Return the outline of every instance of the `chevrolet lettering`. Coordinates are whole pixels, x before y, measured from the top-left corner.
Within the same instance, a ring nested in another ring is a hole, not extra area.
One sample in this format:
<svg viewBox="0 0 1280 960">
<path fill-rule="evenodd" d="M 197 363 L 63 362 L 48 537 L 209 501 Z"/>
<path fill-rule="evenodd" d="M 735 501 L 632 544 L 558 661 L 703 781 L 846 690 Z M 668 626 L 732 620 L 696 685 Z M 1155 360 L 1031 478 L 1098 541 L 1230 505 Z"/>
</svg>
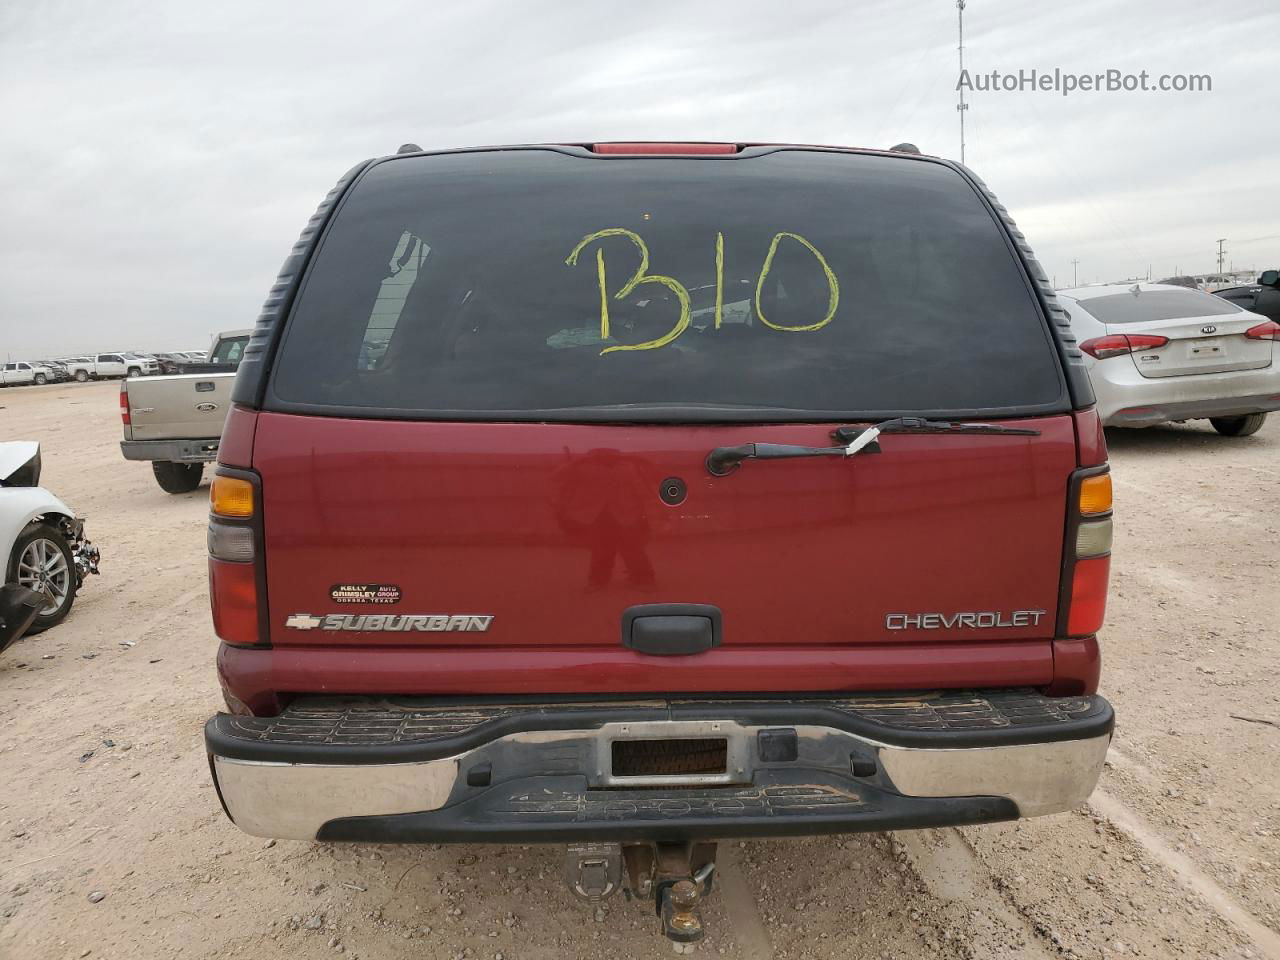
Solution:
<svg viewBox="0 0 1280 960">
<path fill-rule="evenodd" d="M 917 614 L 895 613 L 888 614 L 885 619 L 886 628 L 892 630 L 923 629 L 928 630 L 962 628 L 978 629 L 997 628 L 1018 628 L 1038 625 L 1046 610 L 1013 610 L 1006 615 L 1003 611 L 977 611 L 946 614 L 940 613 L 925 613 Z"/>
</svg>

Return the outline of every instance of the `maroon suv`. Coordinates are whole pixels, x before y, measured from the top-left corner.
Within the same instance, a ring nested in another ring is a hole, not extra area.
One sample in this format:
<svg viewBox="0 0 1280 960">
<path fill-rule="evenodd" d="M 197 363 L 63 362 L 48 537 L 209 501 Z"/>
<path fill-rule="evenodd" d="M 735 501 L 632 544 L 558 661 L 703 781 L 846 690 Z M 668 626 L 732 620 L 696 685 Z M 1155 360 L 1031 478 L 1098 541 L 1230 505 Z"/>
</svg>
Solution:
<svg viewBox="0 0 1280 960">
<path fill-rule="evenodd" d="M 222 803 L 237 826 L 256 836 L 359 842 L 566 842 L 570 885 L 591 900 L 624 886 L 654 899 L 668 937 L 693 941 L 719 838 L 815 834 L 993 822 L 1071 809 L 1092 792 L 1111 736 L 1113 711 L 1096 692 L 1111 539 L 1111 490 L 1104 442 L 1082 360 L 1048 280 L 1004 209 L 964 167 L 920 154 L 796 146 L 719 144 L 575 144 L 426 152 L 411 146 L 351 169 L 320 206 L 283 267 L 245 351 L 220 449 L 209 530 L 210 586 L 227 712 L 210 719 L 205 737 Z"/>
</svg>

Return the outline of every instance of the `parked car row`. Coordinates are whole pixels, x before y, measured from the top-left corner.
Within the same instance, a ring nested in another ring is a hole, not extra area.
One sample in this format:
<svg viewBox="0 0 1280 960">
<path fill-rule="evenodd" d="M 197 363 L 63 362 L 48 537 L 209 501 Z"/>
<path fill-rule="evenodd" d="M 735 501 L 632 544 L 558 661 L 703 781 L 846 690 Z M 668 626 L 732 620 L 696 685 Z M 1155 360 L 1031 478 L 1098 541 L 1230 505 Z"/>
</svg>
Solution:
<svg viewBox="0 0 1280 960">
<path fill-rule="evenodd" d="M 148 354 L 132 351 L 125 351 L 68 357 L 54 360 L 12 361 L 0 365 L 0 386 L 27 385 L 42 385 L 72 380 L 83 381 L 181 373 L 185 366 L 208 363 L 208 356 L 205 350 Z"/>
<path fill-rule="evenodd" d="M 192 364 L 198 364 L 207 362 L 207 353 L 203 351 L 174 351 L 151 354 L 160 366 L 160 374 L 165 375 L 172 375 L 181 373 L 183 367 Z"/>
</svg>

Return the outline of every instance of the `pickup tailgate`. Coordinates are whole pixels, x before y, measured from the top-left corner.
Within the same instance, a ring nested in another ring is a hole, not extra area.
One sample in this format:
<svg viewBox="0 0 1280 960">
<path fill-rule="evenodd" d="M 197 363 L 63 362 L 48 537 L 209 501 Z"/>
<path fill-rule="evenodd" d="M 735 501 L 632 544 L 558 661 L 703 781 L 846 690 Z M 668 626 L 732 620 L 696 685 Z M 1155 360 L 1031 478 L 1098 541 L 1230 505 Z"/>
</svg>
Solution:
<svg viewBox="0 0 1280 960">
<path fill-rule="evenodd" d="M 675 426 L 386 422 L 269 413 L 259 416 L 254 464 L 262 478 L 271 635 L 273 645 L 619 649 L 624 610 L 639 604 L 709 604 L 722 610 L 724 649 L 767 646 L 817 650 L 852 645 L 1050 639 L 1057 605 L 1067 483 L 1077 461 L 1071 419 L 1065 416 L 1008 421 L 1042 431 L 1039 436 L 884 436 L 882 453 L 849 458 L 746 462 L 729 477 L 711 477 L 703 463 L 711 447 L 754 441 L 830 445 L 830 425 L 689 425 Z M 381 615 L 491 616 L 484 632 L 398 629 Z M 669 505 L 661 494 L 672 477 L 688 487 L 684 501 Z M 379 603 L 353 600 L 353 585 L 383 592 Z M 953 618 L 958 613 L 987 613 L 968 623 Z M 339 629 L 317 620 L 343 614 Z"/>
<path fill-rule="evenodd" d="M 230 404 L 230 393 L 235 373 L 213 373 L 211 374 L 162 376 L 131 379 L 124 383 L 122 398 L 127 398 L 130 422 L 125 428 L 125 439 L 136 441 L 176 439 L 219 438 Z"/>
</svg>

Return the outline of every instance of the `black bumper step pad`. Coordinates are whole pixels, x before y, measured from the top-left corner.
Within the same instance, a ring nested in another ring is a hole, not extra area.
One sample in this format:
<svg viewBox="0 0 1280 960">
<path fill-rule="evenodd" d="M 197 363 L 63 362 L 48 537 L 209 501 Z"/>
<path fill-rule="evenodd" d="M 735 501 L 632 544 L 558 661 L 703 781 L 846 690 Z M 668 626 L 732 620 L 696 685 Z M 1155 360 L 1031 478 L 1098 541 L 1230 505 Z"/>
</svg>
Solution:
<svg viewBox="0 0 1280 960">
<path fill-rule="evenodd" d="M 633 698 L 616 700 L 470 703 L 446 699 L 398 697 L 300 697 L 277 717 L 250 717 L 219 714 L 205 727 L 209 753 L 237 759 L 289 762 L 380 763 L 431 759 L 455 754 L 510 734 L 538 730 L 590 730 L 606 723 L 675 720 L 728 720 L 751 726 L 821 725 L 895 746 L 961 748 L 1079 739 L 1109 734 L 1114 720 L 1109 703 L 1097 696 L 1052 698 L 1028 689 L 756 698 L 740 695 Z"/>
<path fill-rule="evenodd" d="M 1000 797 L 910 798 L 824 771 L 761 771 L 756 784 L 737 787 L 604 790 L 587 790 L 581 777 L 535 777 L 510 781 L 435 811 L 400 815 L 344 818 L 327 823 L 318 834 L 317 840 L 381 843 L 474 842 L 565 842 L 588 837 L 595 841 L 609 841 L 811 835 L 983 823 L 1017 819 L 1015 803 Z"/>
</svg>

